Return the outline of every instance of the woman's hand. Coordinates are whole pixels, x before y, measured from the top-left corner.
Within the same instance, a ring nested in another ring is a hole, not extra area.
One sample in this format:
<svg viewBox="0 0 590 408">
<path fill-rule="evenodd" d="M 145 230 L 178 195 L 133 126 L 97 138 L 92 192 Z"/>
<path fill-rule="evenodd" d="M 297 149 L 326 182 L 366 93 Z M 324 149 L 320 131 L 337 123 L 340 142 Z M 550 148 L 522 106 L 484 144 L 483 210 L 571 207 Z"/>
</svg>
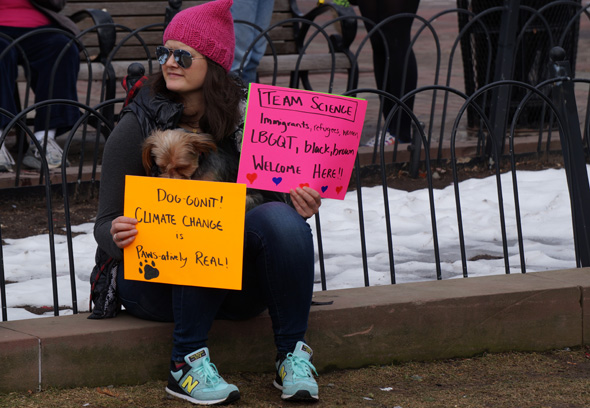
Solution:
<svg viewBox="0 0 590 408">
<path fill-rule="evenodd" d="M 307 219 L 314 215 L 318 212 L 321 205 L 321 197 L 319 193 L 315 190 L 309 187 L 305 186 L 304 188 L 299 187 L 294 190 L 290 190 L 290 196 L 296 210 L 301 216 Z"/>
<path fill-rule="evenodd" d="M 110 232 L 113 240 L 117 246 L 122 249 L 132 243 L 136 236 L 138 232 L 136 228 L 138 221 L 134 218 L 120 216 L 112 221 Z"/>
</svg>

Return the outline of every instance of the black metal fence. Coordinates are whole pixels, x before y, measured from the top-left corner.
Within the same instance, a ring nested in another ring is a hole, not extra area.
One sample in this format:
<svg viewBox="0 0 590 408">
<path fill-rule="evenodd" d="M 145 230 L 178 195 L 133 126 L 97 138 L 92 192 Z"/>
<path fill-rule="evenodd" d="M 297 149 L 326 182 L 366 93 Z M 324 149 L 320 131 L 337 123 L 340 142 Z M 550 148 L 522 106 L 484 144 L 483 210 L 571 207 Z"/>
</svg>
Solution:
<svg viewBox="0 0 590 408">
<path fill-rule="evenodd" d="M 270 59 L 278 66 L 281 62 L 268 33 L 284 24 L 297 26 L 299 53 L 287 76 L 278 69 L 260 78 L 261 82 L 279 84 L 285 75 L 290 85 L 366 98 L 374 109 L 367 117 L 366 134 L 377 136 L 374 148 L 360 147 L 351 184 L 356 201 L 355 213 L 361 261 L 358 274 L 363 276 L 363 285 L 396 284 L 396 243 L 391 239 L 396 228 L 391 216 L 389 176 L 405 168 L 412 176 L 423 174 L 427 182 L 429 232 L 434 267 L 430 279 L 443 279 L 442 264 L 450 262 L 460 263 L 461 277 L 470 276 L 462 215 L 462 199 L 458 176 L 461 160 L 457 152 L 466 135 L 473 148 L 469 160 L 486 164 L 495 174 L 498 221 L 505 274 L 512 272 L 515 264 L 520 273 L 528 272 L 520 211 L 520 202 L 516 164 L 523 153 L 541 160 L 550 151 L 562 153 L 571 208 L 574 252 L 572 266 L 590 266 L 589 220 L 585 204 L 590 201 L 586 164 L 588 155 L 588 81 L 582 74 L 590 73 L 590 67 L 571 65 L 587 54 L 579 37 L 587 37 L 583 24 L 588 18 L 587 8 L 573 1 L 555 1 L 537 9 L 523 4 L 515 36 L 513 77 L 497 77 L 501 65 L 492 62 L 505 52 L 496 37 L 503 34 L 492 15 L 509 11 L 511 5 L 487 5 L 478 11 L 476 4 L 459 1 L 458 8 L 445 10 L 430 17 L 399 15 L 382 22 L 367 33 L 356 29 L 360 16 L 346 13 L 336 19 L 314 22 L 299 18 L 276 23 L 258 36 L 269 41 Z M 112 62 L 124 43 L 132 38 L 141 42 L 142 33 L 152 26 L 134 29 L 107 22 L 89 28 L 72 40 L 88 57 L 80 37 L 113 28 L 129 33 L 101 59 L 102 70 L 99 79 L 91 74 L 97 63 L 85 62 L 88 72 L 81 101 L 53 100 L 28 105 L 29 79 L 25 74 L 25 98 L 21 100 L 21 110 L 16 116 L 0 109 L 11 121 L 0 138 L 0 144 L 13 141 L 11 148 L 20 164 L 25 143 L 29 141 L 42 149 L 28 126 L 28 119 L 39 109 L 58 104 L 70 104 L 80 108 L 81 118 L 65 137 L 63 162 L 59 172 L 50 171 L 44 158 L 41 170 L 32 177 L 18 165 L 1 193 L 0 205 L 6 205 L 6 198 L 26 190 L 29 195 L 45 198 L 48 269 L 45 276 L 50 279 L 53 296 L 53 315 L 59 315 L 61 308 L 71 309 L 73 313 L 87 311 L 87 304 L 78 302 L 77 278 L 89 276 L 91 270 L 76 271 L 73 227 L 70 218 L 70 202 L 88 194 L 97 194 L 102 145 L 115 124 L 124 95 L 112 87 L 119 75 Z M 398 98 L 374 86 L 361 86 L 372 73 L 362 72 L 371 35 L 380 35 L 380 27 L 402 18 L 412 18 L 414 22 L 412 46 L 417 51 L 424 38 L 428 36 L 430 61 L 428 78 L 421 77 L 418 87 Z M 382 214 L 387 249 L 382 254 L 388 266 L 388 282 L 371 282 L 371 258 L 367 250 L 367 239 L 375 231 L 366 231 L 365 219 L 367 184 L 364 178 L 369 173 L 378 174 L 383 202 Z M 433 180 L 435 168 L 448 164 L 452 173 L 455 202 L 457 253 L 441 255 L 439 225 Z M 8 308 L 22 306 L 8 301 L 13 280 L 2 252 L 12 244 L 2 237 L 2 229 L 10 226 L 11 219 L 0 219 L 0 298 L 3 320 L 10 319 Z M 312 220 L 317 244 L 317 273 L 320 290 L 330 289 L 326 277 L 343 266 L 332 264 L 324 251 L 323 216 L 321 212 Z M 386 146 L 383 135 L 399 111 L 410 117 L 414 129 L 412 143 Z M 505 210 L 506 202 L 501 173 L 511 171 L 512 192 L 510 202 L 516 217 L 516 240 L 508 237 Z M 300 66 L 306 57 L 320 54 L 332 56 L 329 70 L 314 71 Z M 536 149 L 517 153 L 522 126 L 537 138 Z M 450 40 L 437 32 L 436 24 L 449 16 L 454 19 L 456 31 Z M 60 302 L 57 280 L 63 276 L 69 276 L 71 303 Z M 67 250 L 67 268 L 56 264 L 56 237 L 64 238 Z M 58 233 L 54 227 L 56 202 L 63 208 L 65 231 Z M 355 27 L 355 40 L 342 49 L 342 27 Z M 453 82 L 458 61 L 463 68 L 463 88 Z M 149 74 L 154 69 L 151 50 L 146 48 L 145 68 Z M 389 100 L 395 108 L 382 118 L 379 105 Z M 344 68 L 337 66 L 336 53 L 345 53 L 348 63 Z M 559 136 L 559 145 L 555 150 L 551 139 L 556 132 Z M 75 158 L 72 149 L 73 144 L 81 145 L 80 152 Z M 361 163 L 361 153 L 370 158 L 368 165 Z M 560 19 L 556 22 L 553 8 L 558 6 Z M 407 106 L 408 100 L 414 100 L 414 110 Z M 75 165 L 67 168 L 66 157 Z M 91 263 L 95 254 L 87 253 Z M 18 39 L 11 46 L 18 47 Z"/>
</svg>

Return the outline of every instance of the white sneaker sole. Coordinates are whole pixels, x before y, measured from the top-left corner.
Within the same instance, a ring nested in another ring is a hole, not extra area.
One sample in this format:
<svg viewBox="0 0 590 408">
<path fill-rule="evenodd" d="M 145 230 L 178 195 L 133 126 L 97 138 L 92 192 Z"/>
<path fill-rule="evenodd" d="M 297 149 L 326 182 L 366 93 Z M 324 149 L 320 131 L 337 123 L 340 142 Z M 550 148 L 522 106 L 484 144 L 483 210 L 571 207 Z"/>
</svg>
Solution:
<svg viewBox="0 0 590 408">
<path fill-rule="evenodd" d="M 203 405 L 208 405 L 223 404 L 230 403 L 239 399 L 240 397 L 239 392 L 235 391 L 231 392 L 226 398 L 215 400 L 198 400 L 184 393 L 179 393 L 172 390 L 167 387 L 164 389 L 167 393 L 177 398 L 190 402 L 194 404 Z"/>
<path fill-rule="evenodd" d="M 307 390 L 299 390 L 293 394 L 284 394 L 284 387 L 277 383 L 276 380 L 273 380 L 273 385 L 279 390 L 283 391 L 281 397 L 283 400 L 302 401 L 319 401 L 319 395 L 313 395 Z"/>
</svg>

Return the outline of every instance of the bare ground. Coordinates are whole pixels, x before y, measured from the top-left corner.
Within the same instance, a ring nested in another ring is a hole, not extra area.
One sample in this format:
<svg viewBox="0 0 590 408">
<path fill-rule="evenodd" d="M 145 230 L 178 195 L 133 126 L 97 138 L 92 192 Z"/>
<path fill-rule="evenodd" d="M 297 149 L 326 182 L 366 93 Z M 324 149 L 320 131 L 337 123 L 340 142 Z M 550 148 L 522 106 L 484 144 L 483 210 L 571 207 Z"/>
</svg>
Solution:
<svg viewBox="0 0 590 408">
<path fill-rule="evenodd" d="M 280 392 L 272 386 L 272 374 L 241 373 L 224 376 L 227 381 L 235 383 L 240 389 L 242 398 L 231 406 L 240 407 L 341 407 L 431 408 L 435 407 L 488 408 L 581 408 L 590 406 L 590 355 L 587 347 L 532 353 L 517 352 L 489 354 L 468 358 L 428 362 L 411 362 L 403 364 L 321 373 L 317 380 L 320 388 L 320 402 L 311 404 L 285 402 L 280 399 Z M 165 381 L 157 381 L 141 385 L 60 390 L 52 389 L 40 392 L 16 393 L 0 396 L 0 407 L 72 408 L 77 407 L 100 408 L 163 408 L 190 407 L 190 403 L 168 397 L 164 391 Z"/>
</svg>

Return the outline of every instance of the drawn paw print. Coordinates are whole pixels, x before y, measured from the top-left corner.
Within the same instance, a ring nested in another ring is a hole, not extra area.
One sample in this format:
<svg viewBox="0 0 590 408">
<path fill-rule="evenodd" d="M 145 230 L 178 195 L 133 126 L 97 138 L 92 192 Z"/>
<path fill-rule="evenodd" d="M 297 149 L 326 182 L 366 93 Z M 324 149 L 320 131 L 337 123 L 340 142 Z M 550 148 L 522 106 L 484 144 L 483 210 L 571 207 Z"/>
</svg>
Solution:
<svg viewBox="0 0 590 408">
<path fill-rule="evenodd" d="M 154 260 L 153 262 L 152 260 L 151 265 L 147 264 L 143 267 L 143 262 L 140 262 L 140 266 L 139 273 L 144 273 L 144 277 L 146 280 L 150 280 L 158 277 L 159 275 L 159 270 L 154 266 L 156 266 Z"/>
</svg>

